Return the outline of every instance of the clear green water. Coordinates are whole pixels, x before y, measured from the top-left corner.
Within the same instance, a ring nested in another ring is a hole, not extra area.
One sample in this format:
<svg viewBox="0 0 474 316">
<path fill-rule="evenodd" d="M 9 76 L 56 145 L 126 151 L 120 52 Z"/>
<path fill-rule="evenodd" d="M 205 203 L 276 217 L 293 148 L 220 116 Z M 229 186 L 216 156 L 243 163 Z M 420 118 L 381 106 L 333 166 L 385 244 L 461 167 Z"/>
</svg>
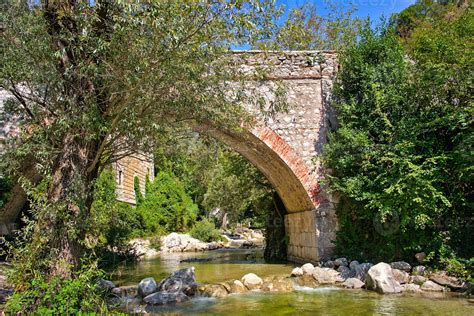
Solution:
<svg viewBox="0 0 474 316">
<path fill-rule="evenodd" d="M 474 304 L 466 299 L 447 293 L 424 295 L 380 295 L 376 293 L 363 290 L 348 290 L 332 287 L 315 289 L 301 288 L 292 293 L 271 293 L 253 292 L 243 295 L 232 295 L 224 299 L 202 298 L 194 298 L 187 302 L 171 306 L 146 308 L 146 311 L 153 314 L 168 315 L 250 315 L 254 316 L 267 315 L 380 315 L 474 315 Z M 118 268 L 115 274 L 115 282 L 122 285 L 136 284 L 144 277 L 152 276 L 159 280 L 165 277 L 171 272 L 184 267 L 194 266 L 196 269 L 197 281 L 203 283 L 220 282 L 225 280 L 238 279 L 245 274 L 252 272 L 262 277 L 274 275 L 288 275 L 294 265 L 288 264 L 265 264 L 262 259 L 261 252 L 253 250 L 219 250 L 214 252 L 185 254 L 168 254 L 162 257 L 143 261 L 136 264 L 122 266 Z M 185 263 L 179 262 L 187 258 L 213 258 L 213 261 Z"/>
<path fill-rule="evenodd" d="M 113 278 L 116 284 L 121 285 L 129 285 L 136 284 L 142 279 L 146 277 L 153 277 L 157 280 L 163 279 L 172 272 L 178 269 L 194 266 L 195 268 L 197 281 L 201 283 L 215 283 L 235 279 L 239 279 L 244 275 L 248 273 L 254 273 L 262 277 L 277 275 L 289 275 L 295 264 L 266 264 L 263 259 L 263 255 L 262 250 L 258 249 L 245 250 L 237 249 L 235 250 L 217 250 L 209 252 L 195 253 L 175 253 L 165 254 L 160 257 L 144 260 L 134 264 L 121 265 L 114 271 Z M 211 261 L 183 263 L 179 261 L 192 258 L 205 259 L 205 260 L 212 259 Z"/>
</svg>

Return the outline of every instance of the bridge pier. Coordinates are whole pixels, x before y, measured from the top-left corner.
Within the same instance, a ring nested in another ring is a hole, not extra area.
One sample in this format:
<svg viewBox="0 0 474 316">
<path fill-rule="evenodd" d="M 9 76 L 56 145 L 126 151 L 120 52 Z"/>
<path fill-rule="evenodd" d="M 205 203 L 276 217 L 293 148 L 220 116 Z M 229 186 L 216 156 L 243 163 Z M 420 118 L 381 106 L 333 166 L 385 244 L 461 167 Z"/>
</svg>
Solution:
<svg viewBox="0 0 474 316">
<path fill-rule="evenodd" d="M 332 203 L 327 203 L 313 210 L 295 213 L 290 213 L 285 216 L 285 230 L 288 237 L 289 237 L 287 251 L 288 260 L 293 262 L 304 263 L 310 262 L 315 263 L 331 256 L 335 247 L 333 243 L 336 237 L 337 225 L 337 219 L 334 207 Z"/>
</svg>

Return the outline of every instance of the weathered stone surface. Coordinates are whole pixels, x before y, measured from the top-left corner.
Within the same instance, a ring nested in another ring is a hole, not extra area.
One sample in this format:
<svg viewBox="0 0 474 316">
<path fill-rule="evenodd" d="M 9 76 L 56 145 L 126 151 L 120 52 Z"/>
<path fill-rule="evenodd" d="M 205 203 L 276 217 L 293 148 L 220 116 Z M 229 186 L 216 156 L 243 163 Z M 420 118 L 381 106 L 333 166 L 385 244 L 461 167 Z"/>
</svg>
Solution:
<svg viewBox="0 0 474 316">
<path fill-rule="evenodd" d="M 424 276 L 426 271 L 426 267 L 421 265 L 419 265 L 414 267 L 413 266 L 412 273 L 413 275 L 417 275 Z"/>
<path fill-rule="evenodd" d="M 312 274 L 314 269 L 314 268 L 313 264 L 309 263 L 304 264 L 301 268 L 302 269 L 304 274 Z"/>
<path fill-rule="evenodd" d="M 295 278 L 295 281 L 296 285 L 304 287 L 311 287 L 313 288 L 318 286 L 319 285 L 317 281 L 315 280 L 313 276 L 309 274 L 305 274 L 305 275 Z"/>
<path fill-rule="evenodd" d="M 420 275 L 415 275 L 410 278 L 410 283 L 417 284 L 417 285 L 421 285 L 428 280 L 424 277 Z"/>
<path fill-rule="evenodd" d="M 430 274 L 428 278 L 432 281 L 440 285 L 449 287 L 450 288 L 454 290 L 458 290 L 463 288 L 463 284 L 456 278 L 451 276 L 449 276 L 443 271 L 439 272 L 435 272 Z"/>
<path fill-rule="evenodd" d="M 115 296 L 120 297 L 127 297 L 132 298 L 137 296 L 138 294 L 138 287 L 134 285 L 130 285 L 132 286 L 126 286 L 116 287 L 112 289 L 112 292 Z"/>
<path fill-rule="evenodd" d="M 356 268 L 360 263 L 358 261 L 354 260 L 350 262 L 349 266 L 351 270 L 355 270 Z"/>
<path fill-rule="evenodd" d="M 421 290 L 420 285 L 416 284 L 402 284 L 401 287 L 402 292 L 411 293 L 416 293 L 421 292 Z"/>
<path fill-rule="evenodd" d="M 359 279 L 364 282 L 365 282 L 367 274 L 367 273 L 369 270 L 373 265 L 372 263 L 361 263 L 363 264 L 356 265 L 354 271 L 355 269 L 355 277 Z"/>
<path fill-rule="evenodd" d="M 196 287 L 195 270 L 194 266 L 189 268 L 186 268 L 175 271 L 168 276 L 170 277 L 165 278 L 159 283 L 157 287 L 157 291 L 172 292 L 183 292 L 188 295 L 192 295 Z"/>
<path fill-rule="evenodd" d="M 349 279 L 345 280 L 343 284 L 342 284 L 345 288 L 354 289 L 359 289 L 365 286 L 364 282 L 363 282 L 356 278 L 347 278 Z"/>
<path fill-rule="evenodd" d="M 344 279 L 352 278 L 356 276 L 355 270 L 352 270 L 346 266 L 341 266 L 343 265 L 339 266 L 337 270 L 340 274 L 340 276 Z"/>
<path fill-rule="evenodd" d="M 325 268 L 315 267 L 312 274 L 314 279 L 320 284 L 334 284 L 337 282 L 342 282 L 344 281 L 341 277 L 338 272 L 333 269 L 329 268 Z"/>
<path fill-rule="evenodd" d="M 408 283 L 410 280 L 410 276 L 407 272 L 397 269 L 392 268 L 392 272 L 395 279 L 398 283 L 403 284 Z"/>
<path fill-rule="evenodd" d="M 143 300 L 146 304 L 153 305 L 165 305 L 165 304 L 181 302 L 185 301 L 189 299 L 188 295 L 187 297 L 183 292 L 176 292 L 172 293 L 164 292 L 156 292 L 145 297 Z"/>
<path fill-rule="evenodd" d="M 99 279 L 97 282 L 97 286 L 102 290 L 107 291 L 111 291 L 114 287 L 115 289 L 115 285 L 112 281 L 103 279 Z"/>
<path fill-rule="evenodd" d="M 388 293 L 400 293 L 401 289 L 400 285 L 395 279 L 392 272 L 392 268 L 386 263 L 381 262 L 376 265 L 371 267 L 368 271 L 366 278 L 365 284 L 367 289 L 376 291 L 383 294 Z"/>
<path fill-rule="evenodd" d="M 330 268 L 332 269 L 336 267 L 336 263 L 334 261 L 330 260 L 327 261 L 326 260 L 323 264 L 323 267 Z"/>
<path fill-rule="evenodd" d="M 424 291 L 435 292 L 439 292 L 444 291 L 444 288 L 436 283 L 429 280 L 428 280 L 421 285 L 421 289 Z"/>
<path fill-rule="evenodd" d="M 251 273 L 244 275 L 241 280 L 242 283 L 250 290 L 255 289 L 259 289 L 263 283 L 263 280 L 255 274 Z"/>
<path fill-rule="evenodd" d="M 291 276 L 298 277 L 298 276 L 302 276 L 304 273 L 303 269 L 299 267 L 297 267 L 293 269 L 291 273 Z"/>
<path fill-rule="evenodd" d="M 391 268 L 393 269 L 397 269 L 402 271 L 409 272 L 411 271 L 411 265 L 409 263 L 402 261 L 399 261 L 390 263 Z"/>
<path fill-rule="evenodd" d="M 416 252 L 415 257 L 419 263 L 424 263 L 425 257 L 426 259 L 426 254 L 423 252 L 419 252 L 421 253 L 417 253 Z"/>
<path fill-rule="evenodd" d="M 247 289 L 240 280 L 235 280 L 231 282 L 230 283 L 230 293 L 244 293 L 248 291 Z"/>
<path fill-rule="evenodd" d="M 291 278 L 283 277 L 270 277 L 272 278 L 265 279 L 261 287 L 261 290 L 267 292 L 291 292 L 293 289 L 293 282 Z"/>
<path fill-rule="evenodd" d="M 153 277 L 149 277 L 140 281 L 140 283 L 138 285 L 138 294 L 143 297 L 147 296 L 157 291 L 158 291 L 157 286 L 157 284 Z"/>
<path fill-rule="evenodd" d="M 185 252 L 204 251 L 217 249 L 222 247 L 225 245 L 221 242 L 214 242 L 206 243 L 194 238 L 188 234 L 179 234 L 174 232 L 170 234 L 161 238 L 161 252 Z"/>
<path fill-rule="evenodd" d="M 346 268 L 349 264 L 349 263 L 347 259 L 342 257 L 343 258 L 338 258 L 334 260 L 335 265 L 338 267 L 342 266 L 346 266 Z"/>
<path fill-rule="evenodd" d="M 209 285 L 200 286 L 198 290 L 199 294 L 210 297 L 217 297 L 219 298 L 226 297 L 229 293 L 225 286 L 221 284 L 207 284 Z"/>
</svg>

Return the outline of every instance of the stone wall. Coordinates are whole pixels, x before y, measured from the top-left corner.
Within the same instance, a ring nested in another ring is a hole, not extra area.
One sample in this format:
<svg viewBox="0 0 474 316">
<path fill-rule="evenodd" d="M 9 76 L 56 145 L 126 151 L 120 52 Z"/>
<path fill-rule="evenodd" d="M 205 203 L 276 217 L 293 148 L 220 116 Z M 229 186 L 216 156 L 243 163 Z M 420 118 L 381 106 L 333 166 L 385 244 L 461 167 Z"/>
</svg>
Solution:
<svg viewBox="0 0 474 316">
<path fill-rule="evenodd" d="M 139 154 L 135 154 L 121 159 L 114 163 L 113 164 L 113 168 L 115 172 L 116 180 L 116 192 L 118 200 L 135 205 L 136 203 L 134 187 L 134 178 L 138 176 L 140 184 L 140 190 L 144 196 L 145 194 L 145 183 L 147 175 L 152 182 L 154 179 L 154 163 L 151 155 Z"/>
</svg>

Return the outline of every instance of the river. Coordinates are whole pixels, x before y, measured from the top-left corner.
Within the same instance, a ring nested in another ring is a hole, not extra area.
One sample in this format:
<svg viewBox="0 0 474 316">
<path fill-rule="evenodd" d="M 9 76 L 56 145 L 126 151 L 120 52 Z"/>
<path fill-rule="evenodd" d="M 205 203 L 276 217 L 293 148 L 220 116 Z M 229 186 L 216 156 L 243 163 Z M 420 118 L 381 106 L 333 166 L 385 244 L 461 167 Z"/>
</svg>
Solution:
<svg viewBox="0 0 474 316">
<path fill-rule="evenodd" d="M 316 289 L 298 288 L 294 293 L 263 293 L 253 292 L 242 295 L 232 295 L 224 299 L 204 298 L 195 298 L 185 303 L 164 307 L 148 308 L 148 312 L 160 314 L 189 315 L 345 315 L 474 315 L 474 304 L 466 299 L 450 293 L 415 295 L 402 294 L 398 295 L 383 295 L 363 290 L 347 290 L 335 287 L 324 287 Z M 159 281 L 175 270 L 186 267 L 194 266 L 196 270 L 196 280 L 201 283 L 215 283 L 235 279 L 240 279 L 245 273 L 254 273 L 262 277 L 277 275 L 289 275 L 295 264 L 282 263 L 278 264 L 268 264 L 263 261 L 261 250 L 217 250 L 212 252 L 198 253 L 182 253 L 166 254 L 159 257 L 121 266 L 116 269 L 113 278 L 117 285 L 128 285 L 137 284 L 141 279 L 151 276 Z M 194 262 L 181 262 L 190 259 Z"/>
</svg>

